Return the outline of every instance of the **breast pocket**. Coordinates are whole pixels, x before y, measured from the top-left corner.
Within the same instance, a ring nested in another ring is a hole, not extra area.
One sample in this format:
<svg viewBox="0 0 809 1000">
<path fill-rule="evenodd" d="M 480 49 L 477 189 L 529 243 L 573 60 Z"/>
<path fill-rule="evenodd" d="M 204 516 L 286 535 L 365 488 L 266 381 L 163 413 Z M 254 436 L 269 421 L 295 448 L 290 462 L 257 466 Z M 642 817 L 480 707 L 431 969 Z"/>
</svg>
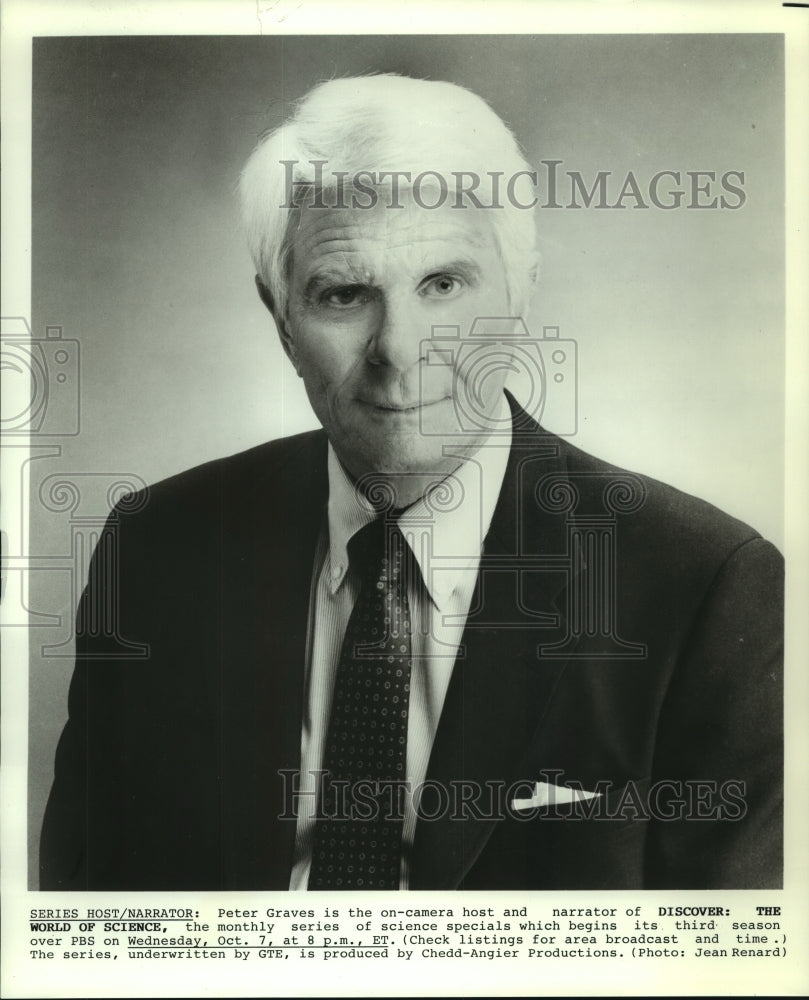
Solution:
<svg viewBox="0 0 809 1000">
<path fill-rule="evenodd" d="M 526 782 L 515 789 L 509 800 L 508 807 L 513 819 L 525 821 L 539 819 L 551 820 L 555 817 L 571 820 L 595 820 L 614 823 L 628 820 L 632 821 L 651 818 L 649 799 L 650 778 L 646 776 L 617 785 L 606 780 L 593 783 L 573 782 L 557 785 L 544 781 Z"/>
</svg>

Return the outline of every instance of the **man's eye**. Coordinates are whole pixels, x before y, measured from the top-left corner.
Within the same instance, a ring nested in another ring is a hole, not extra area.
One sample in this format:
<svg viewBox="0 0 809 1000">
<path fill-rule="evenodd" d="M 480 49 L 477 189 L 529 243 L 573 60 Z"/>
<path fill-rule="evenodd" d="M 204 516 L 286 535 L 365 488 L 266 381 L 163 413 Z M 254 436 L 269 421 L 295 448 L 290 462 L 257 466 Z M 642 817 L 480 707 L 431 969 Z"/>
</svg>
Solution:
<svg viewBox="0 0 809 1000">
<path fill-rule="evenodd" d="M 332 289 L 323 294 L 323 301 L 329 305 L 343 308 L 358 305 L 366 302 L 368 298 L 367 289 L 361 286 L 346 286 Z"/>
<path fill-rule="evenodd" d="M 457 294 L 463 286 L 460 279 L 452 275 L 444 274 L 439 274 L 426 279 L 421 288 L 422 294 L 434 297 L 451 297 Z"/>
</svg>

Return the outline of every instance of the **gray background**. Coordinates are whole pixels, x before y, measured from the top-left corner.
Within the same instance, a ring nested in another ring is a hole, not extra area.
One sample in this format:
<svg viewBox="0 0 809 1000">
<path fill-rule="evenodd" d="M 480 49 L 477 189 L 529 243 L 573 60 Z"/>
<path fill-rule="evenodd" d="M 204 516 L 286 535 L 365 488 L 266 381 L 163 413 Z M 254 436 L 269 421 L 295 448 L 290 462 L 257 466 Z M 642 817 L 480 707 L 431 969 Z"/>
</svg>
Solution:
<svg viewBox="0 0 809 1000">
<path fill-rule="evenodd" d="M 560 159 L 591 182 L 599 170 L 611 170 L 619 182 L 632 169 L 642 185 L 658 170 L 744 170 L 747 201 L 741 210 L 539 210 L 538 230 L 544 268 L 528 326 L 557 325 L 579 344 L 579 447 L 699 494 L 783 544 L 783 39 L 776 35 L 681 35 L 677 36 L 205 37 L 36 39 L 33 69 L 33 335 L 54 324 L 81 346 L 81 434 L 59 439 L 61 456 L 31 463 L 31 552 L 56 555 L 70 551 L 70 519 L 41 507 L 37 489 L 53 473 L 132 473 L 149 482 L 258 442 L 316 426 L 300 385 L 284 359 L 268 315 L 255 296 L 252 267 L 239 231 L 235 189 L 238 172 L 261 131 L 279 124 L 289 103 L 323 78 L 379 71 L 453 80 L 483 95 L 516 132 L 530 161 Z M 32 886 L 36 885 L 36 850 L 57 737 L 65 718 L 71 659 L 42 655 L 40 645 L 69 639 L 73 600 L 66 572 L 31 573 L 31 608 L 63 617 L 61 627 L 33 629 L 30 683 L 29 850 Z"/>
</svg>

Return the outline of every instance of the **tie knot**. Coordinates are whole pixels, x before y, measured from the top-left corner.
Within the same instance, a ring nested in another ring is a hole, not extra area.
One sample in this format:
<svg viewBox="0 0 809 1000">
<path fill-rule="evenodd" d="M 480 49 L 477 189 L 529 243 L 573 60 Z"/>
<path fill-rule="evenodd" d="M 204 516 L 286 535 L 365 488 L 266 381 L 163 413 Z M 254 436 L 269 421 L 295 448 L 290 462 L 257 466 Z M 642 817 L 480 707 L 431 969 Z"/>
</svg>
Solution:
<svg viewBox="0 0 809 1000">
<path fill-rule="evenodd" d="M 375 518 L 356 533 L 349 542 L 347 547 L 350 565 L 363 578 L 371 577 L 376 578 L 382 575 L 385 569 L 401 565 L 406 543 L 397 523 L 388 515 Z"/>
</svg>

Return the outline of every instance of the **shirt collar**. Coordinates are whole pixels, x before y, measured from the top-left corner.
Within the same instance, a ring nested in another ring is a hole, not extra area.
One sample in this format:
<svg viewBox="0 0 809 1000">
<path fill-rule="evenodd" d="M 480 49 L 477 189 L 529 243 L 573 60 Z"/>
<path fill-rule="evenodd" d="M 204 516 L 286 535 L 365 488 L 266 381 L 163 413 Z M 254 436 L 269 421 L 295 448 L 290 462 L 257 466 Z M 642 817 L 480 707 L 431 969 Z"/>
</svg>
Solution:
<svg viewBox="0 0 809 1000">
<path fill-rule="evenodd" d="M 426 494 L 403 512 L 398 523 L 415 556 L 431 599 L 439 610 L 444 610 L 456 591 L 462 586 L 470 591 L 476 579 L 482 548 L 501 489 L 512 440 L 510 423 L 505 425 L 507 429 L 489 437 L 474 455 L 465 459 L 457 470 L 432 487 Z M 355 533 L 377 516 L 376 511 L 358 493 L 329 443 L 328 454 L 329 498 L 328 509 L 330 572 L 329 586 L 333 594 L 340 588 L 348 568 L 347 545 Z M 499 415 L 508 404 L 504 395 Z"/>
<path fill-rule="evenodd" d="M 329 442 L 328 451 L 328 471 L 329 485 L 328 518 L 330 565 L 330 587 L 333 594 L 340 587 L 348 568 L 348 559 L 347 546 L 353 535 L 376 517 L 376 513 L 358 494 Z"/>
</svg>

